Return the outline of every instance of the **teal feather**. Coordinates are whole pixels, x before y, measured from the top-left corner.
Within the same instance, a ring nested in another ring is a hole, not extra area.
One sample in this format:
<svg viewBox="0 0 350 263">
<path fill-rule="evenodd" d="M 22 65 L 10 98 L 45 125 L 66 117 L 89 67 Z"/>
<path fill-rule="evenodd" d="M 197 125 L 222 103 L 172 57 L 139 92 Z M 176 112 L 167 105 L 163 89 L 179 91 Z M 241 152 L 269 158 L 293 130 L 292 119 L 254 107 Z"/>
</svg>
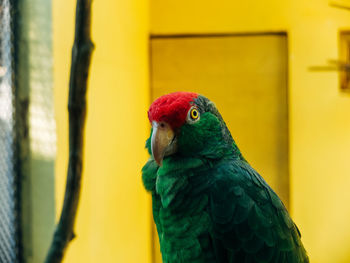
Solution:
<svg viewBox="0 0 350 263">
<path fill-rule="evenodd" d="M 249 225 L 247 221 L 244 221 L 236 227 L 235 228 L 235 233 L 237 237 L 238 238 L 244 242 L 244 241 L 248 241 L 252 239 L 253 239 L 254 232 L 252 230 Z"/>
<path fill-rule="evenodd" d="M 273 261 L 274 257 L 278 256 L 275 254 L 279 254 L 279 251 L 277 250 L 273 247 L 266 246 L 266 244 L 263 245 L 265 246 L 256 253 L 255 254 L 255 261 L 259 263 L 268 263 Z"/>
<path fill-rule="evenodd" d="M 253 237 L 245 241 L 244 240 L 243 247 L 244 251 L 249 254 L 255 254 L 259 252 L 262 247 L 263 247 L 264 243 L 262 239 L 258 238 L 255 236 L 253 236 Z"/>
</svg>

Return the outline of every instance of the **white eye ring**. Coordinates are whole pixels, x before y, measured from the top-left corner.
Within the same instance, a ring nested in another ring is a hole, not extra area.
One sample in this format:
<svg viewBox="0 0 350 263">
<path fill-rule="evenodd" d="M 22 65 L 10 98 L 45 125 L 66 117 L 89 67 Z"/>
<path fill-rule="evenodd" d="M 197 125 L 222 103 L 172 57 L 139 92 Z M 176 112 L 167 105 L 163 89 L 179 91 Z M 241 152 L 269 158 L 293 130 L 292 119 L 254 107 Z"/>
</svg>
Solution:
<svg viewBox="0 0 350 263">
<path fill-rule="evenodd" d="M 198 109 L 194 106 L 192 106 L 188 112 L 187 117 L 186 119 L 188 123 L 194 123 L 200 120 L 200 113 Z"/>
</svg>

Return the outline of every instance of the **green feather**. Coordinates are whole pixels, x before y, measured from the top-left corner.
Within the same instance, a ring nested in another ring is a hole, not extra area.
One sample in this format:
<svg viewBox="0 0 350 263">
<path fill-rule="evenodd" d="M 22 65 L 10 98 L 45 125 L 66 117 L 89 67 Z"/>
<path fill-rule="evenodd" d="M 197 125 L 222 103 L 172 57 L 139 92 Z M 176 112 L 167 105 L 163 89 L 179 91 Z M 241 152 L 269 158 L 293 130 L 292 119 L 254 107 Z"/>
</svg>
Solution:
<svg viewBox="0 0 350 263">
<path fill-rule="evenodd" d="M 166 156 L 160 168 L 151 157 L 142 169 L 142 178 L 144 186 L 152 195 L 152 202 L 153 216 L 158 232 L 163 262 L 168 263 L 187 263 L 191 262 L 204 263 L 210 262 L 227 263 L 245 262 L 266 263 L 270 262 L 287 263 L 305 263 L 309 262 L 306 252 L 300 240 L 300 233 L 289 215 L 282 202 L 261 176 L 248 164 L 241 154 L 221 116 L 213 104 L 203 96 L 199 96 L 194 102 L 200 112 L 200 120 L 193 123 L 186 123 L 177 131 L 177 152 L 170 156 Z M 151 148 L 151 135 L 145 145 L 151 155 Z"/>
</svg>

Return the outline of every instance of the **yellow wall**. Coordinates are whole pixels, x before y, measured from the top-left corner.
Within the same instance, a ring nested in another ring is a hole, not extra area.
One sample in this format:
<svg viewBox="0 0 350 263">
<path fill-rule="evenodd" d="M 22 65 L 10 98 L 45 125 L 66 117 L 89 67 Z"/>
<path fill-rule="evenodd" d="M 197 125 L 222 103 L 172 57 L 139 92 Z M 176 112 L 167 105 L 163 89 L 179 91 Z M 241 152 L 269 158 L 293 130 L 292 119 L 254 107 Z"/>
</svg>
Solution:
<svg viewBox="0 0 350 263">
<path fill-rule="evenodd" d="M 350 12 L 328 7 L 329 0 L 268 0 L 264 1 L 200 0 L 191 1 L 183 0 L 174 1 L 152 0 L 150 12 L 150 29 L 152 34 L 189 33 L 287 31 L 289 44 L 290 160 L 291 190 L 291 209 L 293 217 L 303 233 L 303 240 L 313 263 L 340 262 L 350 262 L 350 223 L 350 190 L 350 161 L 350 97 L 340 92 L 338 88 L 338 75 L 334 72 L 309 72 L 308 67 L 323 64 L 330 58 L 337 58 L 338 32 L 340 28 L 350 28 Z M 149 102 L 148 71 L 148 4 L 146 0 L 108 0 L 93 2 L 93 37 L 96 47 L 93 56 L 89 89 L 83 188 L 76 230 L 77 238 L 69 247 L 66 262 L 151 262 L 150 221 L 150 201 L 141 184 L 140 169 L 148 156 L 142 148 L 149 129 L 146 113 Z M 53 0 L 55 110 L 56 114 L 58 138 L 58 153 L 56 165 L 56 190 L 57 212 L 61 210 L 67 162 L 67 115 L 66 108 L 70 55 L 73 38 L 74 1 Z"/>
<path fill-rule="evenodd" d="M 338 88 L 338 75 L 334 72 L 309 72 L 308 67 L 316 65 L 324 65 L 327 59 L 338 58 L 338 29 L 350 28 L 350 12 L 329 7 L 329 0 L 292 0 L 240 1 L 224 0 L 212 1 L 208 0 L 194 1 L 181 0 L 175 1 L 151 0 L 150 30 L 154 34 L 241 32 L 287 31 L 289 40 L 289 99 L 290 121 L 290 165 L 291 187 L 291 212 L 303 235 L 303 241 L 309 253 L 312 262 L 317 263 L 340 262 L 350 262 L 350 205 L 350 193 L 348 189 L 350 185 L 350 97 L 340 92 Z"/>
<path fill-rule="evenodd" d="M 107 1 L 93 1 L 92 37 L 96 47 L 93 57 L 88 94 L 88 108 L 85 143 L 83 185 L 76 229 L 77 238 L 69 246 L 65 262 L 138 262 L 151 262 L 150 200 L 142 187 L 140 170 L 147 157 L 144 147 L 144 141 L 148 134 L 149 126 L 146 115 L 149 102 L 148 75 L 148 2 L 143 0 L 109 0 Z M 53 34 L 55 107 L 57 126 L 57 144 L 58 148 L 56 166 L 56 195 L 57 213 L 60 212 L 63 198 L 67 161 L 67 129 L 67 101 L 71 46 L 73 42 L 74 6 L 75 1 L 53 0 Z"/>
</svg>

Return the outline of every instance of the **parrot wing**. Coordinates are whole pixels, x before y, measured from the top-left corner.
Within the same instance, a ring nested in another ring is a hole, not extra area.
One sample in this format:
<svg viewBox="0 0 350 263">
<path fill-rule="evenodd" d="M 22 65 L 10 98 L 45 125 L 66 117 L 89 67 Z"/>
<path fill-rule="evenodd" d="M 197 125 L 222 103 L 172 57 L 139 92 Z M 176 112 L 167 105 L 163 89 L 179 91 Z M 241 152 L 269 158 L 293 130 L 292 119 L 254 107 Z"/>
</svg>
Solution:
<svg viewBox="0 0 350 263">
<path fill-rule="evenodd" d="M 211 188 L 209 210 L 212 219 L 213 225 L 211 232 L 215 252 L 218 262 L 276 262 L 303 263 L 309 262 L 306 252 L 300 240 L 300 233 L 293 221 L 291 219 L 285 207 L 274 191 L 273 191 L 259 174 L 247 163 L 241 160 L 232 160 L 217 167 L 215 172 L 216 174 Z"/>
</svg>

